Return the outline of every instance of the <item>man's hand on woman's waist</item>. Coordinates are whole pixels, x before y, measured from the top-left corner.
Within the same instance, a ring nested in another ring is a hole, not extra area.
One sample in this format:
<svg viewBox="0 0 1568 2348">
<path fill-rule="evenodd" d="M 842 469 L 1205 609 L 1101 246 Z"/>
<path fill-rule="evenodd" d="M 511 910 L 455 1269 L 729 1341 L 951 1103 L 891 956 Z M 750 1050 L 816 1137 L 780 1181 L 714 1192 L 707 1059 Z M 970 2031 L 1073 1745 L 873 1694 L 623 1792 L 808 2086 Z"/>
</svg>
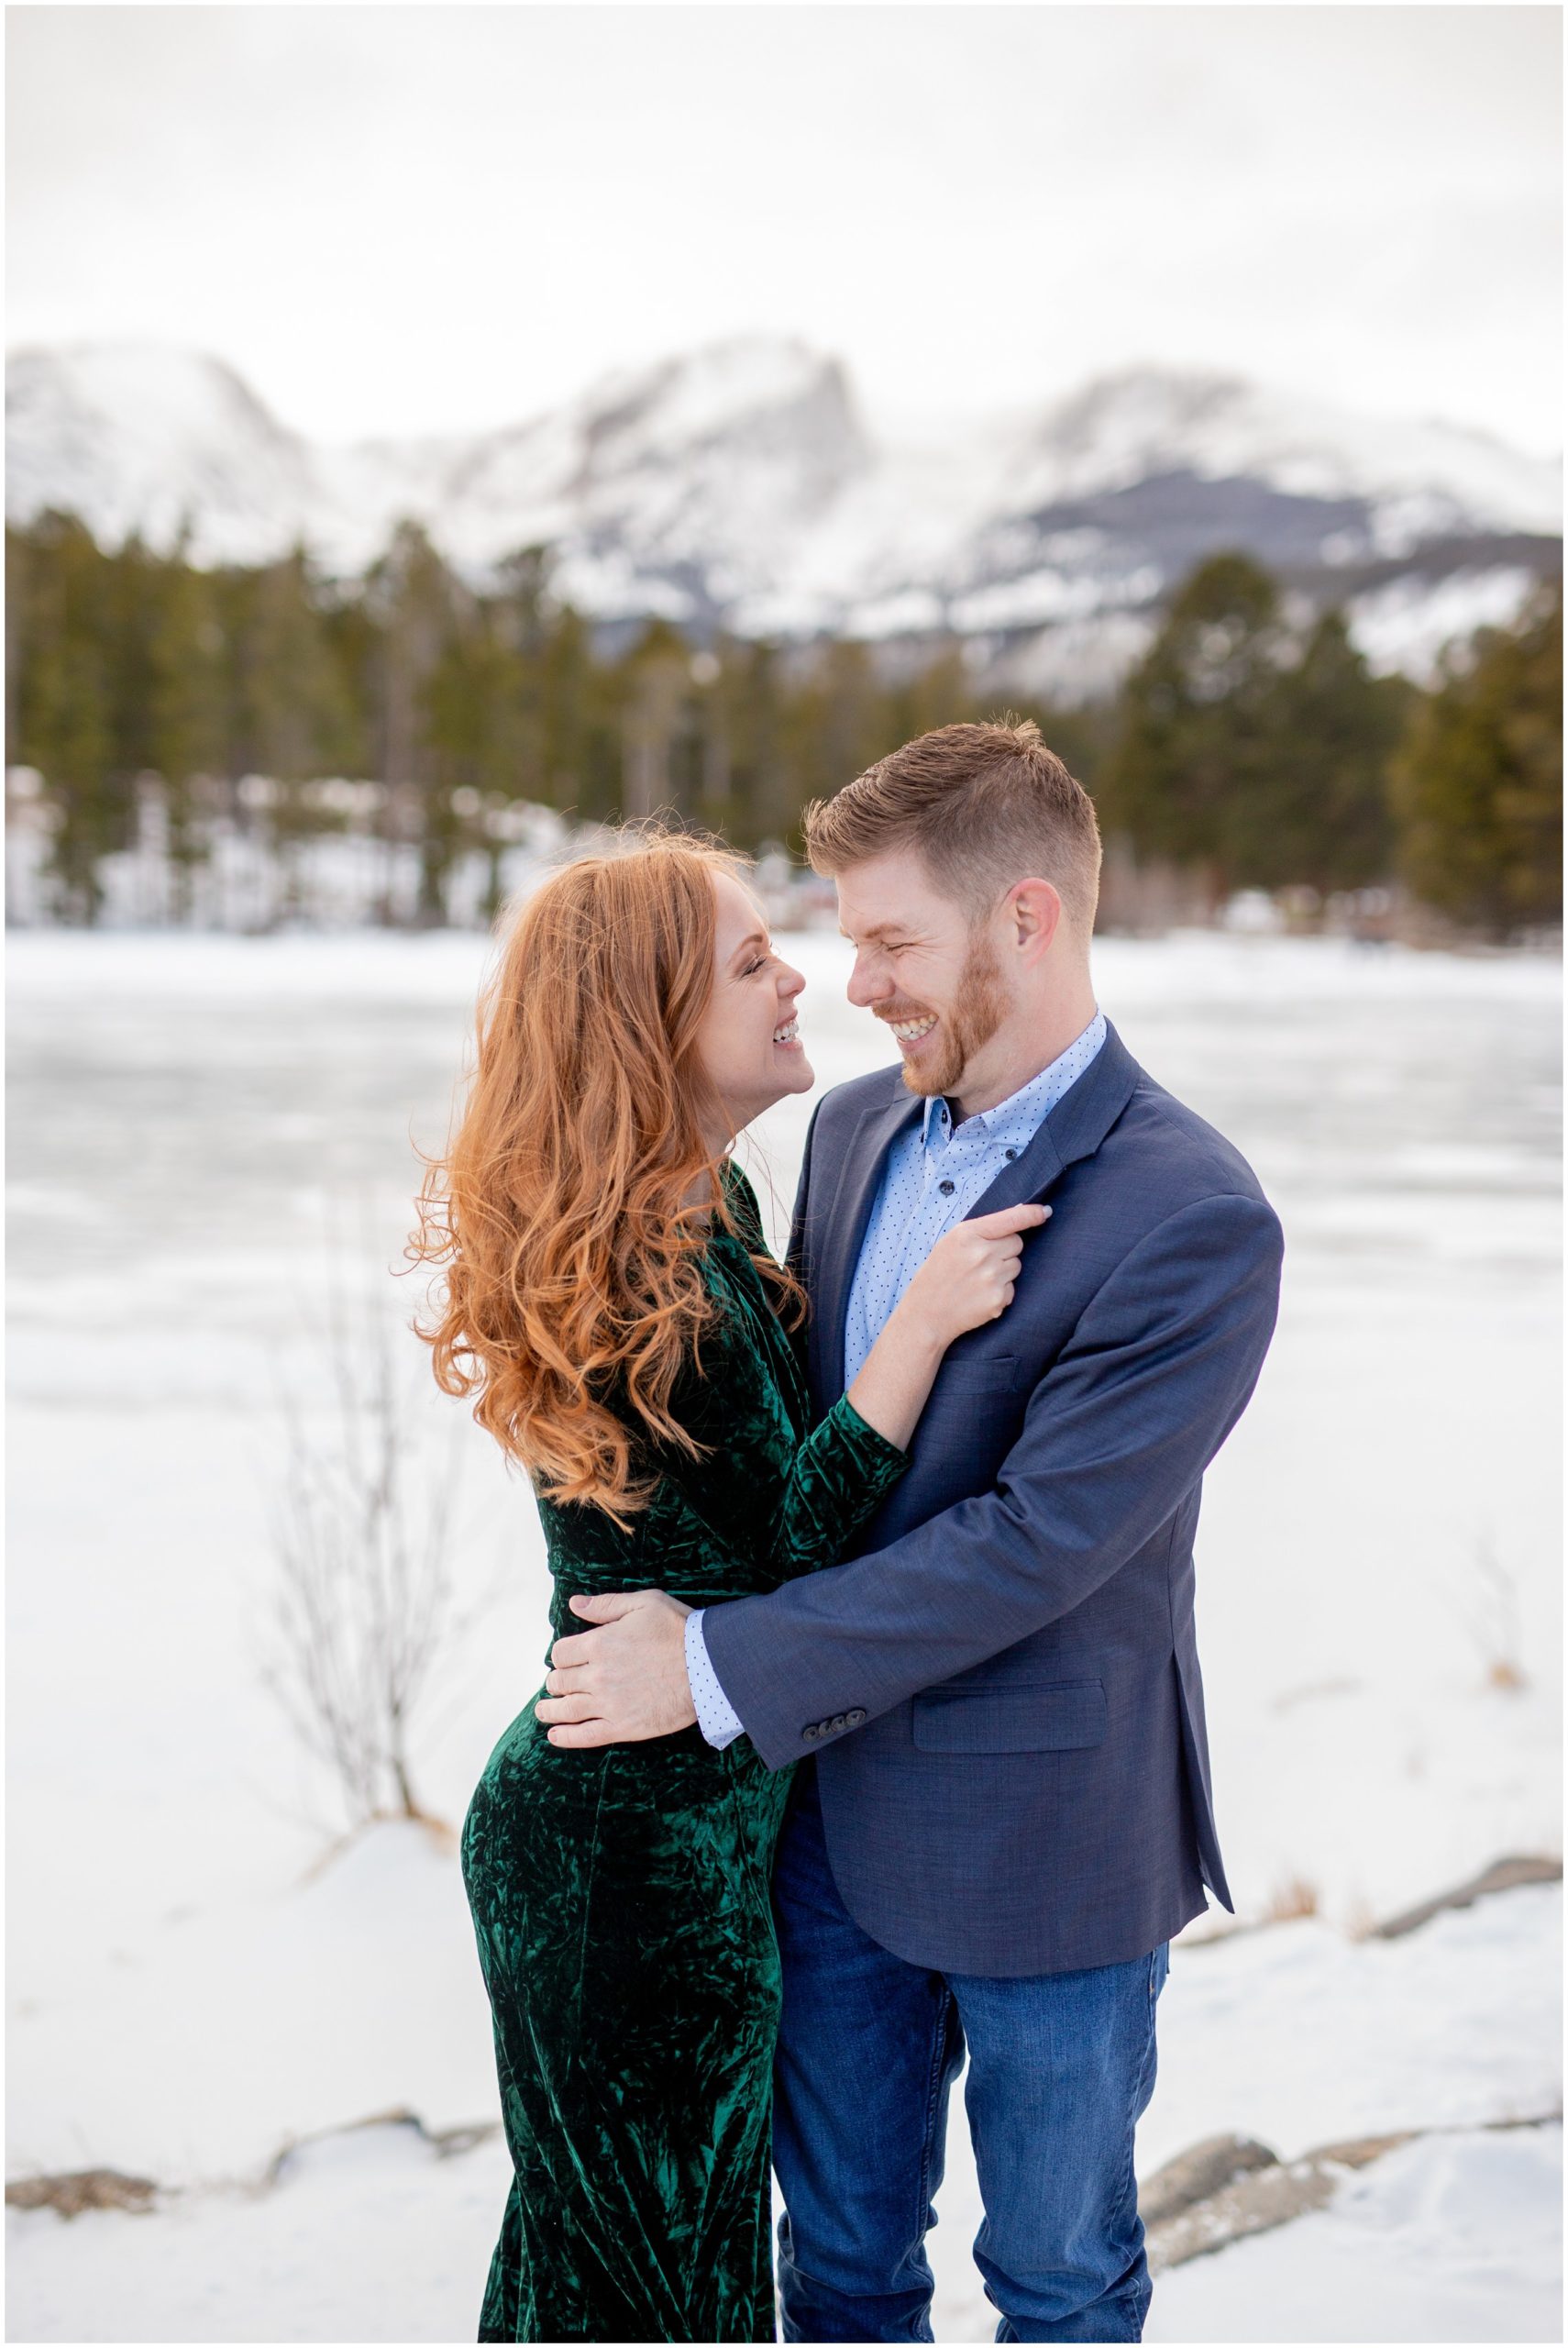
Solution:
<svg viewBox="0 0 1568 2348">
<path fill-rule="evenodd" d="M 548 1692 L 534 1708 L 556 1745 L 589 1747 L 670 1734 L 696 1722 L 685 1657 L 685 1622 L 690 1608 L 657 1589 L 570 1598 L 571 1611 L 597 1628 L 555 1641 L 546 1684 Z"/>
</svg>

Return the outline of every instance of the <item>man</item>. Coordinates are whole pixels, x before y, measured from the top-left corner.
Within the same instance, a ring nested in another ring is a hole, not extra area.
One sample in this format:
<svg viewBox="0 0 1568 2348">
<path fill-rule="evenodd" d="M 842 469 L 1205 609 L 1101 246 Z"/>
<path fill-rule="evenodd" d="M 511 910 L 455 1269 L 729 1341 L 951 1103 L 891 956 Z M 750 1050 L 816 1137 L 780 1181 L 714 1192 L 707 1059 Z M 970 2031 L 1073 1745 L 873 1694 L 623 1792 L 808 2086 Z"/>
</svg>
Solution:
<svg viewBox="0 0 1568 2348">
<path fill-rule="evenodd" d="M 1139 1068 L 1096 1006 L 1088 967 L 1100 851 L 1091 802 L 1031 725 L 949 725 L 908 743 L 806 816 L 812 866 L 837 878 L 842 928 L 856 948 L 849 997 L 892 1027 L 903 1062 L 826 1094 L 812 1120 L 790 1249 L 812 1301 L 809 1371 L 819 1411 L 840 1396 L 930 1246 L 960 1217 L 1040 1200 L 1053 1216 L 1027 1243 L 1011 1304 L 950 1348 L 911 1446 L 911 1466 L 845 1563 L 771 1592 L 690 1612 L 657 1591 L 572 1602 L 599 1629 L 558 1642 L 542 1714 L 558 1743 L 596 1744 L 669 1732 L 697 1719 L 712 1744 L 745 1730 L 770 1767 L 801 1760 L 774 1881 L 785 1990 L 774 2125 L 785 2336 L 810 2341 L 928 2340 L 932 2277 L 922 2244 L 942 2166 L 948 2089 L 968 2049 L 966 2099 L 986 2216 L 974 2250 L 1004 2341 L 1139 2340 L 1150 2294 L 1132 2176 L 1133 2132 L 1155 2077 L 1154 2013 L 1171 1937 L 1215 1896 L 1231 1906 L 1215 1833 L 1192 1602 L 1200 1478 L 1251 1395 L 1275 1322 L 1282 1234 L 1246 1161 Z"/>
</svg>

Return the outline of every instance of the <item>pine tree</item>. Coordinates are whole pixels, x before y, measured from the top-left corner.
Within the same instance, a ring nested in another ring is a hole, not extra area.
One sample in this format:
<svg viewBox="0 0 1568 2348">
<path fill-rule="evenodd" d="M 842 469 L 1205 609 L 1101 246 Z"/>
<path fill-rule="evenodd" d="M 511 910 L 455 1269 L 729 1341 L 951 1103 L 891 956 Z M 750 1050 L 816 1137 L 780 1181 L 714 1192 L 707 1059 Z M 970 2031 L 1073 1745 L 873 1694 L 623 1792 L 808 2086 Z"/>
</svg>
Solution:
<svg viewBox="0 0 1568 2348">
<path fill-rule="evenodd" d="M 454 823 L 448 797 L 444 804 L 431 737 L 430 685 L 447 648 L 453 625 L 454 581 L 423 528 L 414 522 L 400 522 L 390 546 L 367 576 L 366 600 L 377 629 L 371 669 L 373 757 L 388 794 L 382 825 L 390 854 L 400 837 L 415 846 L 418 855 L 417 920 L 427 925 L 444 919 L 443 883 L 454 847 Z M 391 894 L 383 894 L 381 918 L 391 920 Z"/>
<path fill-rule="evenodd" d="M 581 615 L 567 605 L 557 612 L 539 648 L 539 666 L 547 803 L 583 820 L 606 820 L 619 805 L 621 750 L 619 708 L 610 674 L 595 659 L 591 627 Z"/>
<path fill-rule="evenodd" d="M 886 692 L 878 679 L 871 652 L 864 643 L 845 640 L 820 647 L 789 695 L 781 731 L 788 770 L 791 830 L 808 801 L 831 797 L 894 746 L 889 737 Z"/>
<path fill-rule="evenodd" d="M 1417 706 L 1395 762 L 1394 792 L 1399 821 L 1401 867 L 1416 897 L 1452 918 L 1504 937 L 1524 926 L 1559 922 L 1562 915 L 1562 593 L 1560 584 L 1540 591 L 1513 630 L 1484 629 L 1465 651 L 1450 656 L 1439 688 Z"/>
<path fill-rule="evenodd" d="M 305 548 L 297 545 L 285 558 L 256 570 L 219 574 L 218 585 L 226 592 L 226 630 L 231 645 L 234 702 L 231 764 L 240 772 L 257 772 L 289 785 L 361 770 L 368 749 L 354 688 L 327 621 L 326 596 Z"/>
<path fill-rule="evenodd" d="M 690 759 L 679 755 L 696 737 L 691 709 L 691 654 L 680 634 L 662 618 L 648 624 L 620 663 L 624 690 L 622 718 L 624 754 L 622 812 L 627 821 L 640 821 L 663 811 L 677 814 L 689 810 L 697 787 Z"/>
<path fill-rule="evenodd" d="M 1237 880 L 1268 890 L 1304 883 L 1324 893 L 1386 881 L 1391 876 L 1394 848 L 1387 770 L 1400 730 L 1408 690 L 1400 679 L 1374 679 L 1351 637 L 1343 613 L 1332 609 L 1317 620 L 1297 662 L 1280 671 L 1264 703 L 1267 755 L 1247 813 L 1247 836 L 1237 844 Z"/>
<path fill-rule="evenodd" d="M 24 538 L 8 533 L 8 584 L 18 606 L 8 615 L 16 627 L 9 760 L 36 768 L 44 779 L 55 826 L 50 858 L 64 917 L 83 924 L 94 922 L 103 902 L 98 860 L 127 844 L 132 803 L 125 774 L 116 769 L 110 563 L 75 517 L 53 513 L 41 516 Z"/>
<path fill-rule="evenodd" d="M 882 725 L 889 748 L 944 725 L 979 715 L 961 647 L 951 643 L 885 688 Z"/>
<path fill-rule="evenodd" d="M 1202 563 L 1176 593 L 1160 633 L 1123 690 L 1121 731 L 1104 775 L 1102 821 L 1129 837 L 1137 854 L 1202 869 L 1211 902 L 1217 904 L 1258 867 L 1267 826 L 1266 810 L 1274 742 L 1273 701 L 1286 647 L 1275 586 L 1267 574 L 1243 554 L 1221 554 Z"/>
<path fill-rule="evenodd" d="M 755 850 L 767 841 L 783 841 L 792 829 L 800 800 L 790 782 L 786 719 L 790 697 L 779 648 L 764 639 L 737 646 L 734 659 L 726 662 L 719 688 L 720 714 L 728 745 L 729 803 L 734 812 L 733 843 L 747 851 Z"/>
<path fill-rule="evenodd" d="M 554 615 L 548 592 L 548 552 L 544 547 L 531 546 L 517 550 L 498 567 L 496 588 L 481 606 L 492 645 L 491 672 L 502 706 L 491 737 L 485 788 L 499 800 L 545 805 L 553 802 L 546 667 L 546 655 Z"/>
<path fill-rule="evenodd" d="M 167 814 L 167 848 L 173 872 L 175 918 L 183 917 L 190 910 L 193 872 L 207 847 L 204 818 L 213 811 L 215 783 L 227 773 L 230 705 L 227 644 L 221 620 L 219 591 L 213 574 L 192 566 L 183 532 L 170 559 L 152 567 L 146 579 L 153 601 L 147 646 L 147 743 L 150 764 L 164 780 Z"/>
</svg>

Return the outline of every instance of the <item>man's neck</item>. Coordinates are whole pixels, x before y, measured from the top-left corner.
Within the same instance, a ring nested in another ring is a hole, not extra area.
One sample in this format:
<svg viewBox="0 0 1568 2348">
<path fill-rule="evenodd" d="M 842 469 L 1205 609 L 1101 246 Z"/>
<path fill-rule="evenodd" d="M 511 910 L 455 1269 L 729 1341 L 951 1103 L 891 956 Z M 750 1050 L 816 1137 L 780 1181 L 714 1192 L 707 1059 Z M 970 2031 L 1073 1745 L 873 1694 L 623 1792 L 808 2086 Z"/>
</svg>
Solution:
<svg viewBox="0 0 1568 2348">
<path fill-rule="evenodd" d="M 1005 1039 L 999 1033 L 981 1057 L 981 1066 L 973 1075 L 966 1069 L 956 1093 L 948 1096 L 955 1125 L 970 1116 L 990 1110 L 1010 1098 L 1061 1057 L 1095 1019 L 1097 1009 L 1093 990 L 1086 972 L 1082 986 L 1014 1038 Z M 991 1052 L 996 1046 L 1004 1047 L 994 1062 Z"/>
</svg>

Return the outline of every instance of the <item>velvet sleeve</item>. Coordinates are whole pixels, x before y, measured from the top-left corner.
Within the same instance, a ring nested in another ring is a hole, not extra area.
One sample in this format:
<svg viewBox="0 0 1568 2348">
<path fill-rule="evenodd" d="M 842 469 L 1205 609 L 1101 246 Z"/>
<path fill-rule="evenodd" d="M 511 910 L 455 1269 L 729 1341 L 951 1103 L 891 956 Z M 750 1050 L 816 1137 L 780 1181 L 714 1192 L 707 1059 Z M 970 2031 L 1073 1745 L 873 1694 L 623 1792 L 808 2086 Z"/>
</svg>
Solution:
<svg viewBox="0 0 1568 2348">
<path fill-rule="evenodd" d="M 785 1579 L 838 1562 L 851 1535 L 867 1520 L 907 1468 L 909 1456 L 869 1425 L 845 1396 L 837 1401 L 795 1451 L 778 1504 L 768 1548 L 769 1560 Z"/>
<path fill-rule="evenodd" d="M 760 1571 L 775 1585 L 838 1563 L 851 1537 L 872 1514 L 908 1466 L 909 1456 L 870 1426 L 845 1396 L 793 1450 L 778 1475 L 755 1462 L 751 1508 L 743 1524 L 727 1506 L 721 1518 L 712 1478 L 665 1456 L 651 1541 L 657 1549 L 674 1534 L 680 1547 L 699 1547 L 709 1567 L 726 1577 L 733 1570 L 744 1583 Z"/>
<path fill-rule="evenodd" d="M 734 1224 L 719 1235 L 704 1261 L 704 1277 L 719 1309 L 677 1382 L 668 1409 L 697 1449 L 648 1436 L 617 1396 L 612 1400 L 634 1432 L 637 1461 L 653 1470 L 657 1481 L 640 1550 L 645 1562 L 658 1561 L 673 1577 L 662 1586 L 743 1595 L 834 1565 L 909 1466 L 909 1454 L 881 1435 L 844 1396 L 813 1424 L 802 1361 L 756 1259 L 767 1247 L 754 1191 L 740 1168 L 730 1167 L 724 1177 Z"/>
</svg>

